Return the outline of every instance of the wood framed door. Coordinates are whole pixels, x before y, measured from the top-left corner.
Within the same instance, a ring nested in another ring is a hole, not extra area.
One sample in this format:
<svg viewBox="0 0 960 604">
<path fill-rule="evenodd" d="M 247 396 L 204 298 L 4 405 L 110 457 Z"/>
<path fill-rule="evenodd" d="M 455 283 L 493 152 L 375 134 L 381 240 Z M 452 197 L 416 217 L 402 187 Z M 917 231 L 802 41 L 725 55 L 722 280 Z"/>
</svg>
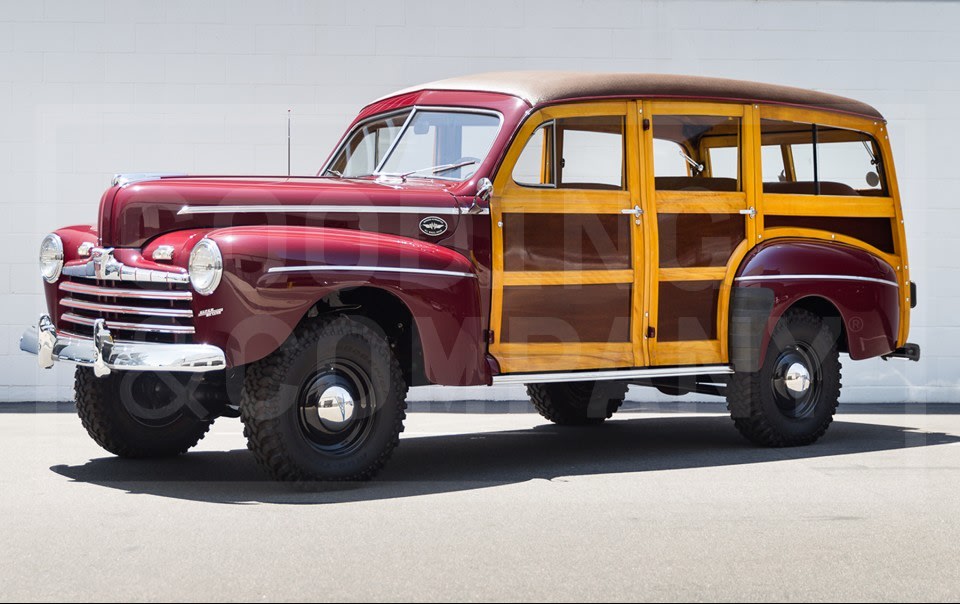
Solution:
<svg viewBox="0 0 960 604">
<path fill-rule="evenodd" d="M 644 366 L 648 363 L 641 330 L 644 295 L 643 231 L 640 211 L 638 104 L 629 100 L 562 105 L 543 109 L 529 118 L 520 130 L 496 177 L 491 203 L 493 268 L 490 351 L 499 362 L 503 373 L 563 371 Z"/>
<path fill-rule="evenodd" d="M 716 364 L 727 362 L 727 326 L 730 291 L 736 265 L 757 238 L 756 218 L 755 139 L 758 135 L 756 107 L 747 105 L 677 101 L 645 101 L 641 107 L 644 193 L 652 220 L 647 221 L 647 235 L 653 242 L 646 257 L 649 324 L 647 341 L 651 366 Z"/>
</svg>

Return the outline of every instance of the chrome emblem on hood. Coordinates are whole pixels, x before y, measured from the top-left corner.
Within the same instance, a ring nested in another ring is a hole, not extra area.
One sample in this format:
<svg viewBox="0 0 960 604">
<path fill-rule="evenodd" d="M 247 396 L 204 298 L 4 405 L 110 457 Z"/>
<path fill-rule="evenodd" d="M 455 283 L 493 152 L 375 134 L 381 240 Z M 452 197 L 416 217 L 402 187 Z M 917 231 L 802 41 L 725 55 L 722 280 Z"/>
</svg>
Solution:
<svg viewBox="0 0 960 604">
<path fill-rule="evenodd" d="M 438 236 L 444 234 L 447 230 L 448 226 L 445 220 L 437 216 L 429 216 L 420 221 L 419 228 L 425 235 L 432 236 Z"/>
</svg>

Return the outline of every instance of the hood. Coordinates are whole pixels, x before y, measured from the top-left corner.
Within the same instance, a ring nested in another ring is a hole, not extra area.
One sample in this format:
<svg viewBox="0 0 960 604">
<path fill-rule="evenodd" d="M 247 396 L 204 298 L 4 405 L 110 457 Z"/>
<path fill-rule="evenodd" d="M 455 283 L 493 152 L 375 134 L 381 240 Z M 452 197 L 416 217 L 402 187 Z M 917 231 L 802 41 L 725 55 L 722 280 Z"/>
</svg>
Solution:
<svg viewBox="0 0 960 604">
<path fill-rule="evenodd" d="M 449 187 L 462 184 L 418 179 L 405 182 L 382 182 L 361 179 L 303 178 L 292 177 L 262 178 L 169 177 L 116 186 L 102 199 L 99 223 L 102 247 L 139 247 L 159 235 L 177 230 L 259 225 L 318 226 L 360 229 L 437 240 L 438 236 L 425 235 L 418 227 L 420 220 L 432 214 L 442 217 L 454 231 L 458 217 L 457 202 Z"/>
</svg>

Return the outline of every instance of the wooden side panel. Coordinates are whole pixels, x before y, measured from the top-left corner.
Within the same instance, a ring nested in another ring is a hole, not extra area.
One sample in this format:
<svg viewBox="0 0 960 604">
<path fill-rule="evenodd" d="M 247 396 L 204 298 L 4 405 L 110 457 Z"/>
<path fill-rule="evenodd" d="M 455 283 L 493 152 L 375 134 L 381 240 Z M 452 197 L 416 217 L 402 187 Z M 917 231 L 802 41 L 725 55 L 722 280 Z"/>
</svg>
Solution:
<svg viewBox="0 0 960 604">
<path fill-rule="evenodd" d="M 703 213 L 658 213 L 658 223 L 660 268 L 721 267 L 725 266 L 733 252 L 745 237 L 744 216 L 739 214 Z"/>
<path fill-rule="evenodd" d="M 630 342 L 631 284 L 598 284 L 594 285 L 543 285 L 506 287 L 503 294 L 503 320 L 501 341 L 511 343 L 586 342 Z"/>
<path fill-rule="evenodd" d="M 717 331 L 717 308 L 720 288 L 722 281 L 672 281 L 659 283 L 659 323 L 657 331 L 657 341 L 662 342 L 716 340 L 718 336 Z"/>
<path fill-rule="evenodd" d="M 894 254 L 894 241 L 891 220 L 886 218 L 840 217 L 782 216 L 767 214 L 764 219 L 766 228 L 788 227 L 814 229 L 846 235 L 865 242 L 888 254 Z"/>
<path fill-rule="evenodd" d="M 632 265 L 630 255 L 630 222 L 628 216 L 613 214 L 510 213 L 503 216 L 504 271 L 555 271 L 617 269 L 629 269 Z"/>
</svg>

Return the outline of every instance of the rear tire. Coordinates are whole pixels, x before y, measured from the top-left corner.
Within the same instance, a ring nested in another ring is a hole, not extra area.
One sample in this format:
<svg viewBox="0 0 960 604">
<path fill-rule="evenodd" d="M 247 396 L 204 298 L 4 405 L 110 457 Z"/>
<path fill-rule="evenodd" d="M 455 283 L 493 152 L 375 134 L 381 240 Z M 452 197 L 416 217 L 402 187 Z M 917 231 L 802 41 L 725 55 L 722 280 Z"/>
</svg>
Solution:
<svg viewBox="0 0 960 604">
<path fill-rule="evenodd" d="M 198 443 L 208 431 L 213 420 L 209 419 L 205 409 L 192 400 L 189 384 L 192 376 L 145 372 L 115 372 L 101 378 L 96 377 L 91 368 L 77 367 L 75 374 L 75 400 L 78 414 L 86 431 L 102 448 L 118 456 L 128 458 L 154 458 L 175 456 L 184 453 Z"/>
<path fill-rule="evenodd" d="M 836 411 L 841 387 L 841 367 L 837 346 L 839 327 L 804 309 L 792 309 L 783 315 L 772 334 L 763 365 L 758 372 L 738 372 L 732 376 L 727 388 L 727 404 L 737 429 L 748 439 L 757 444 L 773 447 L 801 446 L 813 443 L 826 432 Z"/>
<path fill-rule="evenodd" d="M 612 416 L 622 404 L 627 393 L 628 385 L 620 382 L 593 381 L 583 382 L 528 384 L 527 391 L 533 405 L 543 417 L 558 425 L 588 425 L 601 423 Z"/>
<path fill-rule="evenodd" d="M 407 387 L 401 368 L 384 335 L 344 315 L 302 324 L 278 350 L 247 368 L 241 403 L 241 415 L 249 447 L 258 461 L 276 479 L 290 481 L 341 480 L 367 480 L 378 472 L 397 446 L 405 417 Z"/>
</svg>

